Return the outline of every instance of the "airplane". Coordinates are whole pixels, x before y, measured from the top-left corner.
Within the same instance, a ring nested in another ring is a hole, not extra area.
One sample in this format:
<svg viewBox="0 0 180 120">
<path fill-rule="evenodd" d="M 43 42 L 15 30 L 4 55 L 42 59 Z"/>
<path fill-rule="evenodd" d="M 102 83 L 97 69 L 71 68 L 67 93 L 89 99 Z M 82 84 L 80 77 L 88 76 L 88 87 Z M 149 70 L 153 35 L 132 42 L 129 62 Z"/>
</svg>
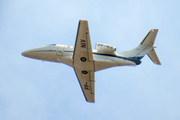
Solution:
<svg viewBox="0 0 180 120">
<path fill-rule="evenodd" d="M 95 72 L 101 70 L 112 67 L 119 66 L 133 66 L 140 65 L 141 63 L 141 59 L 147 54 L 152 61 L 153 62 L 158 65 L 162 65 L 161 64 L 157 55 L 154 48 L 156 48 L 154 45 L 155 40 L 158 30 L 159 29 L 151 29 L 138 46 L 133 49 L 128 51 L 120 52 L 115 53 L 116 49 L 116 47 L 109 45 L 101 43 L 96 43 L 95 48 L 95 50 L 92 49 L 91 44 L 89 29 L 87 20 L 80 19 L 79 21 L 77 33 L 76 37 L 75 46 L 71 46 L 55 44 L 52 44 L 45 46 L 32 49 L 22 52 L 22 55 L 26 57 L 37 59 L 45 61 L 57 62 L 58 63 L 63 63 L 74 68 L 75 72 L 83 93 L 87 102 L 91 102 L 94 103 L 95 101 L 95 81 L 94 76 Z"/>
</svg>

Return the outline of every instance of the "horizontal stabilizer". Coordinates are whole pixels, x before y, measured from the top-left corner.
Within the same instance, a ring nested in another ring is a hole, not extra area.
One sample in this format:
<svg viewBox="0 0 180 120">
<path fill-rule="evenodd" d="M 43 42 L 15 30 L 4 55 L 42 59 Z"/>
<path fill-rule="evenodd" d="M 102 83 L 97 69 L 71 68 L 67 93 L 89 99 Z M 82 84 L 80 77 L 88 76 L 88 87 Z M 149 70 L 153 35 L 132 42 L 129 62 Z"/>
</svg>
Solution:
<svg viewBox="0 0 180 120">
<path fill-rule="evenodd" d="M 161 64 L 155 51 L 153 47 L 148 53 L 147 53 L 150 59 L 156 64 L 161 65 Z"/>
</svg>

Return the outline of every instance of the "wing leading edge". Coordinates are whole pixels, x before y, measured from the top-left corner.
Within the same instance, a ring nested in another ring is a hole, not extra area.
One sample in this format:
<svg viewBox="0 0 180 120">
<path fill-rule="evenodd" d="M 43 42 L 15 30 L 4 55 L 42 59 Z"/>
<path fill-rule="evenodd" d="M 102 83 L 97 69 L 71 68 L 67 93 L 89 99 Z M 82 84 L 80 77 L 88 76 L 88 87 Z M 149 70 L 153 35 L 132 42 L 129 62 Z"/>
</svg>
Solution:
<svg viewBox="0 0 180 120">
<path fill-rule="evenodd" d="M 94 76 L 94 65 L 92 52 L 90 36 L 89 31 L 88 25 L 88 21 L 86 20 L 80 20 L 79 22 L 75 45 L 73 57 L 73 64 L 76 75 L 80 84 L 82 90 L 86 99 L 86 101 L 91 102 L 95 102 L 94 95 L 94 81 L 95 83 Z"/>
</svg>

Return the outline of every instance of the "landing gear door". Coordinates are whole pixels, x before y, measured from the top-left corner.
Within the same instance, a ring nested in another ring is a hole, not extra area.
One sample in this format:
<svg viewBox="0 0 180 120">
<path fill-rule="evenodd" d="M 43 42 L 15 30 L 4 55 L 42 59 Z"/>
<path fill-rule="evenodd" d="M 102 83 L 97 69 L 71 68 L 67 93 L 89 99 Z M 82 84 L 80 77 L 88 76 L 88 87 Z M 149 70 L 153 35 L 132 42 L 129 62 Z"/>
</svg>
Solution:
<svg viewBox="0 0 180 120">
<path fill-rule="evenodd" d="M 56 53 L 58 56 L 62 56 L 64 51 L 63 52 L 64 47 L 62 46 L 58 46 L 57 49 Z"/>
</svg>

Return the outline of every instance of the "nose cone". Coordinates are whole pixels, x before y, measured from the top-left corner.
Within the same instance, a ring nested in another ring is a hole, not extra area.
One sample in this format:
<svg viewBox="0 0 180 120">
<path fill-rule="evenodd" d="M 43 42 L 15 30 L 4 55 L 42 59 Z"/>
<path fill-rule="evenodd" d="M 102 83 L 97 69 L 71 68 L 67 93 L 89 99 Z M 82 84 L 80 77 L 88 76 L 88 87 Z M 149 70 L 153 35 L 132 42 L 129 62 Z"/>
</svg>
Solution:
<svg viewBox="0 0 180 120">
<path fill-rule="evenodd" d="M 35 58 L 36 59 L 37 58 L 38 60 L 38 55 L 39 55 L 37 51 L 34 49 L 29 49 L 31 50 L 27 50 L 21 53 L 21 55 L 27 57 L 31 58 Z"/>
<path fill-rule="evenodd" d="M 27 57 L 31 57 L 32 54 L 30 50 L 28 50 L 23 52 L 22 51 L 21 55 Z"/>
<path fill-rule="evenodd" d="M 28 52 L 26 51 L 25 51 L 20 54 L 23 56 L 27 56 Z"/>
<path fill-rule="evenodd" d="M 43 57 L 45 52 L 44 51 L 44 47 L 40 47 L 38 48 L 30 49 L 23 52 L 20 54 L 23 56 L 36 59 L 41 59 L 42 55 Z"/>
</svg>

